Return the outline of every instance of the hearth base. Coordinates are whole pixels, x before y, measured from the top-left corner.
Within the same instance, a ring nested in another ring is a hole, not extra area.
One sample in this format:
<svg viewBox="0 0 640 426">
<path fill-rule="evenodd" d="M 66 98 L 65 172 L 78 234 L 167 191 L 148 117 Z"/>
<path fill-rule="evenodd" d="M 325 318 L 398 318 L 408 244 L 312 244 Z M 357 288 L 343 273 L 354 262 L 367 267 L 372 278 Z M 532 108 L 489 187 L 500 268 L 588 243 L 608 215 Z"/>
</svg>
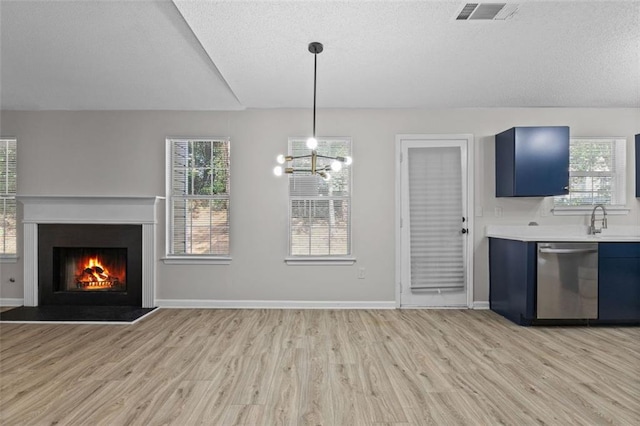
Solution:
<svg viewBox="0 0 640 426">
<path fill-rule="evenodd" d="M 48 306 L 27 307 L 23 306 L 0 312 L 0 322 L 37 323 L 84 323 L 107 324 L 133 324 L 152 312 L 158 308 L 144 308 L 133 306 L 84 306 L 46 305 Z"/>
</svg>

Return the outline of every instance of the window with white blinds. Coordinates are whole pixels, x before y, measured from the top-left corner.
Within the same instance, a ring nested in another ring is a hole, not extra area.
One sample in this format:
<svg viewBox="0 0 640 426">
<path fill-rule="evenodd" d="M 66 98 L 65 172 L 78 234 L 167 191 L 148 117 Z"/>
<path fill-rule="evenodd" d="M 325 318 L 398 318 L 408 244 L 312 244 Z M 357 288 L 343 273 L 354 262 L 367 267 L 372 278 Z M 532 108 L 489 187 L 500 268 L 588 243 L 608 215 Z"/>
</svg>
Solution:
<svg viewBox="0 0 640 426">
<path fill-rule="evenodd" d="M 460 290 L 465 288 L 464 247 L 460 232 L 463 225 L 462 218 L 463 214 L 461 150 L 457 147 L 430 147 L 426 148 L 410 148 L 408 155 L 409 210 L 411 273 L 411 290 Z"/>
<path fill-rule="evenodd" d="M 289 174 L 289 255 L 296 257 L 312 257 L 321 256 L 332 257 L 349 256 L 351 252 L 351 226 L 350 222 L 351 190 L 351 167 L 344 167 L 338 172 L 331 172 L 331 178 L 326 181 L 318 175 L 302 174 Z M 321 155 L 346 157 L 351 155 L 351 138 L 318 138 L 317 152 Z M 289 155 L 309 155 L 305 139 L 289 138 Z M 292 165 L 297 168 L 310 168 L 310 159 L 295 159 Z"/>
<path fill-rule="evenodd" d="M 0 256 L 6 255 L 13 256 L 17 254 L 16 200 L 17 178 L 17 140 L 14 138 L 2 138 L 0 141 Z"/>
<path fill-rule="evenodd" d="M 230 253 L 229 235 L 230 143 L 229 139 L 211 138 L 213 139 L 168 139 L 168 180 L 167 184 L 168 220 L 168 256 L 186 256 L 227 257 Z"/>
<path fill-rule="evenodd" d="M 555 207 L 568 207 L 593 206 L 599 204 L 610 206 L 624 206 L 626 202 L 625 168 L 626 162 L 626 140 L 622 138 L 571 138 L 570 145 L 569 195 L 554 197 Z"/>
</svg>

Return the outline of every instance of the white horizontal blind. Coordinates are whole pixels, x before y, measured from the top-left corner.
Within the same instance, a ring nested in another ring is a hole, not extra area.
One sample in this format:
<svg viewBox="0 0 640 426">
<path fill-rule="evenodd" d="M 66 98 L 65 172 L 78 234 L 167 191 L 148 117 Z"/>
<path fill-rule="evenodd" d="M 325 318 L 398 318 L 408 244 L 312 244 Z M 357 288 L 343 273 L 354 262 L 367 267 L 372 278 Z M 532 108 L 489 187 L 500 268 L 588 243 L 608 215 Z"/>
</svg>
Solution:
<svg viewBox="0 0 640 426">
<path fill-rule="evenodd" d="M 8 138 L 0 139 L 0 255 L 5 254 L 14 255 L 17 251 L 16 222 L 17 218 L 16 213 L 17 166 L 17 143 L 16 139 Z"/>
<path fill-rule="evenodd" d="M 290 219 L 289 232 L 289 255 L 294 256 L 345 256 L 351 254 L 350 202 L 351 196 L 351 165 L 338 172 L 330 171 L 331 179 L 327 181 L 318 176 L 307 173 L 293 174 L 289 176 L 289 215 Z M 324 138 L 318 140 L 317 154 L 335 157 L 351 156 L 351 140 L 347 138 Z M 289 138 L 289 153 L 294 156 L 311 154 L 306 145 L 306 139 Z M 293 160 L 293 167 L 309 169 L 312 165 L 309 158 Z M 329 160 L 318 159 L 318 167 L 328 164 Z"/>
<path fill-rule="evenodd" d="M 559 206 L 592 206 L 597 204 L 612 205 L 624 205 L 626 201 L 625 186 L 626 145 L 624 139 L 606 138 L 572 138 L 570 142 L 570 166 L 569 195 L 554 197 L 554 205 Z"/>
<path fill-rule="evenodd" d="M 230 148 L 228 139 L 170 139 L 171 167 L 169 203 L 171 207 L 169 255 L 191 255 L 228 256 L 230 252 L 229 241 L 229 201 L 230 179 Z"/>
<path fill-rule="evenodd" d="M 461 236 L 463 207 L 462 196 L 461 150 L 457 147 L 430 147 L 426 148 L 408 148 L 409 213 L 411 266 L 411 290 L 462 290 L 465 286 L 463 247 L 463 240 Z"/>
</svg>

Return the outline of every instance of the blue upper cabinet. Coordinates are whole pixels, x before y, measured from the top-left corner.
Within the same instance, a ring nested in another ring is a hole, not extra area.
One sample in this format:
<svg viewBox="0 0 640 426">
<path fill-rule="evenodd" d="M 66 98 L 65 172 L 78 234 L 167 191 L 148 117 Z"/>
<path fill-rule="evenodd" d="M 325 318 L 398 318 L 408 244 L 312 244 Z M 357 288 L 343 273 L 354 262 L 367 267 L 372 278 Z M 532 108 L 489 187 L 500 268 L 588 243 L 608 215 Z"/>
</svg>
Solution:
<svg viewBox="0 0 640 426">
<path fill-rule="evenodd" d="M 640 199 L 640 134 L 639 134 L 637 135 L 636 136 L 636 197 Z"/>
<path fill-rule="evenodd" d="M 496 197 L 541 197 L 567 194 L 569 182 L 569 126 L 552 126 L 550 127 L 515 127 L 495 135 Z"/>
</svg>

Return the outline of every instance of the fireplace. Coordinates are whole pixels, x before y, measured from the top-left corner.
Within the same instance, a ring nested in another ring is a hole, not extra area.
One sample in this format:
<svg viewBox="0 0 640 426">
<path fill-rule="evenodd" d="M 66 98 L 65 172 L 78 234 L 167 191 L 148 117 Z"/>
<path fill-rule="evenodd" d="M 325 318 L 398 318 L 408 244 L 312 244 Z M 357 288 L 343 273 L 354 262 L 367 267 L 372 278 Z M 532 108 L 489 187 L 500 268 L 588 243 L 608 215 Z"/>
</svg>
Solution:
<svg viewBox="0 0 640 426">
<path fill-rule="evenodd" d="M 138 225 L 55 224 L 40 224 L 38 228 L 38 249 L 39 305 L 117 305 L 142 306 L 142 227 Z"/>
<path fill-rule="evenodd" d="M 34 196 L 20 194 L 16 197 L 23 207 L 24 263 L 24 306 L 75 304 L 139 306 L 150 309 L 155 306 L 157 204 L 163 198 L 152 196 Z M 87 257 L 94 258 L 94 262 L 85 263 Z"/>
</svg>

